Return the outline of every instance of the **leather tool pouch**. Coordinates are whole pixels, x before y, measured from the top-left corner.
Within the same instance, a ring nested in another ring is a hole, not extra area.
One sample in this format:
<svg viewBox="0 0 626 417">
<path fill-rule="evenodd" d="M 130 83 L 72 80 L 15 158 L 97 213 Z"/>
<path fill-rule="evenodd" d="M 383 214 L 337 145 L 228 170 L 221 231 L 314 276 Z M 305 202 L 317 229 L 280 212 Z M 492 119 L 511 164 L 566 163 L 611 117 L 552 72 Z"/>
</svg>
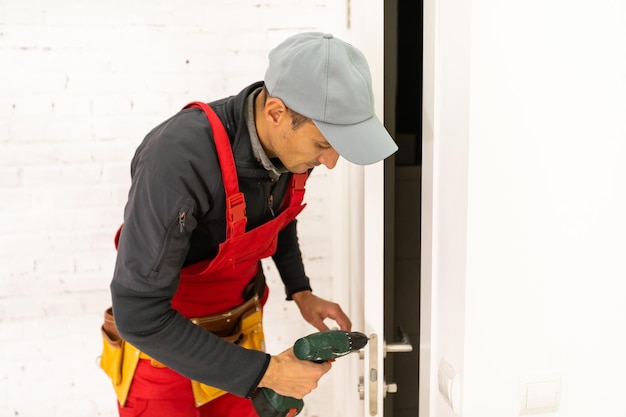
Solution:
<svg viewBox="0 0 626 417">
<path fill-rule="evenodd" d="M 226 312 L 203 317 L 190 319 L 191 322 L 220 337 L 228 341 L 237 343 L 241 337 L 242 333 L 242 319 L 244 315 L 248 315 L 261 310 L 259 299 L 256 295 L 241 305 Z"/>
<path fill-rule="evenodd" d="M 110 344 L 117 346 L 121 344 L 121 339 L 116 327 L 115 324 L 112 311 L 112 307 L 110 307 L 104 311 L 104 322 L 101 329 L 105 337 Z"/>
</svg>

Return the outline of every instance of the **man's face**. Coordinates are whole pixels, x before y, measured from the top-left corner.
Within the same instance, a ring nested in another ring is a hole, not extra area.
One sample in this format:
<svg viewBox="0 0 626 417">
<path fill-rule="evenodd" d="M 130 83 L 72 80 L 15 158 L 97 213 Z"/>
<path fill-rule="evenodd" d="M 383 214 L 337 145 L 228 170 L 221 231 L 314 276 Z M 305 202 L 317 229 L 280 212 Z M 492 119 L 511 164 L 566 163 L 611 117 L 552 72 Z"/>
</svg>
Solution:
<svg viewBox="0 0 626 417">
<path fill-rule="evenodd" d="M 272 140 L 274 153 L 281 161 L 289 171 L 296 173 L 303 173 L 312 168 L 320 165 L 324 165 L 329 169 L 333 169 L 338 161 L 339 155 L 335 150 L 328 142 L 313 122 L 305 122 L 295 130 L 291 127 L 291 123 L 285 123 L 275 132 L 276 136 Z M 286 117 L 290 117 L 287 112 Z"/>
</svg>

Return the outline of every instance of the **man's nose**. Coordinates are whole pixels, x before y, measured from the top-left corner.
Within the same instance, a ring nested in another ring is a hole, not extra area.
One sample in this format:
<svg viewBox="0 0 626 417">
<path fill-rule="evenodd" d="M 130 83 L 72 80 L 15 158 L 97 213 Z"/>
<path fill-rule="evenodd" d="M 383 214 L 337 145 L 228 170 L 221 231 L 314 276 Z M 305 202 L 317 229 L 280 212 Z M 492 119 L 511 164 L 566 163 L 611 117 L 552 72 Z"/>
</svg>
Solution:
<svg viewBox="0 0 626 417">
<path fill-rule="evenodd" d="M 327 150 L 323 153 L 322 154 L 319 159 L 320 163 L 324 165 L 329 169 L 333 169 L 336 165 L 339 158 L 339 154 L 332 148 Z"/>
</svg>

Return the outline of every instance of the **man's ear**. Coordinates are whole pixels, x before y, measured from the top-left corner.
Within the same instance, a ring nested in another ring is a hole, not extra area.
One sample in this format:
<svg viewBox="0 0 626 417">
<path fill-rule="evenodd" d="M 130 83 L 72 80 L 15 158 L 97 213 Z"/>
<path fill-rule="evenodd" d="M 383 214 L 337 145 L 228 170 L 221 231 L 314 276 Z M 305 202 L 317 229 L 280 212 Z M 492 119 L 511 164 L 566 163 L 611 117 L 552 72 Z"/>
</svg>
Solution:
<svg viewBox="0 0 626 417">
<path fill-rule="evenodd" d="M 286 115 L 288 114 L 287 109 L 284 103 L 281 99 L 273 97 L 269 97 L 265 103 L 264 113 L 268 122 L 278 125 L 284 120 Z"/>
</svg>

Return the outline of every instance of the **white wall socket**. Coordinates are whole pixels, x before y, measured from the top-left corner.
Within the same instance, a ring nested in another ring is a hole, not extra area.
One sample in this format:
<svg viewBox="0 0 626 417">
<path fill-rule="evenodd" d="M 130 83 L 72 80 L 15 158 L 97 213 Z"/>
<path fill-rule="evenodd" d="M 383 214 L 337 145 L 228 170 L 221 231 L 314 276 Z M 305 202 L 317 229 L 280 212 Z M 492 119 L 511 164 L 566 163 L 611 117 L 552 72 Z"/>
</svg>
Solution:
<svg viewBox="0 0 626 417">
<path fill-rule="evenodd" d="M 458 415 L 461 411 L 460 400 L 461 395 L 460 390 L 460 381 L 456 371 L 452 365 L 442 358 L 439 363 L 438 376 L 438 385 L 439 391 L 446 402 L 452 409 L 454 413 Z"/>
</svg>

